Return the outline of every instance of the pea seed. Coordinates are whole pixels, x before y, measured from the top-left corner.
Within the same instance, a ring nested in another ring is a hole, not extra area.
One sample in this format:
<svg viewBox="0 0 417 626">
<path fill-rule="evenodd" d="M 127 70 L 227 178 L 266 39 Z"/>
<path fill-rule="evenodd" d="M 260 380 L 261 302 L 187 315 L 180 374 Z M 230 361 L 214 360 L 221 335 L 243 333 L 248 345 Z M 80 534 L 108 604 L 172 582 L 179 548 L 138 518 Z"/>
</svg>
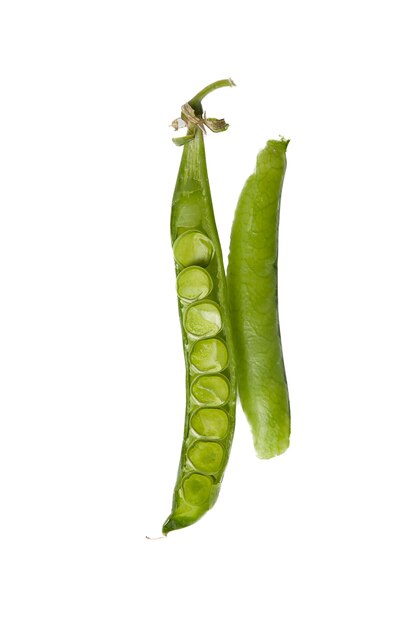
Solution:
<svg viewBox="0 0 417 626">
<path fill-rule="evenodd" d="M 197 473 L 193 473 L 185 478 L 182 484 L 184 499 L 191 505 L 197 506 L 202 504 L 207 501 L 210 495 L 211 486 L 213 481 L 210 477 Z"/>
<path fill-rule="evenodd" d="M 192 392 L 197 401 L 202 404 L 217 406 L 225 403 L 229 396 L 229 383 L 225 377 L 217 375 L 218 376 L 210 376 L 201 376 L 196 379 L 192 385 Z"/>
<path fill-rule="evenodd" d="M 177 293 L 179 298 L 190 301 L 203 299 L 209 294 L 213 287 L 213 283 L 211 278 L 207 271 L 199 267 L 191 266 L 181 271 L 177 278 Z"/>
<path fill-rule="evenodd" d="M 201 372 L 212 373 L 219 372 L 226 367 L 228 360 L 228 352 L 224 342 L 216 338 L 198 340 L 193 347 L 190 356 L 190 360 L 194 367 Z"/>
<path fill-rule="evenodd" d="M 214 302 L 208 301 L 204 301 L 189 306 L 185 313 L 184 320 L 184 326 L 187 331 L 188 332 L 196 336 L 203 337 L 214 336 L 219 332 L 222 326 L 222 320 L 220 311 L 218 307 Z"/>
<path fill-rule="evenodd" d="M 216 442 L 200 441 L 196 441 L 191 447 L 188 452 L 188 457 L 197 470 L 209 473 L 215 473 L 221 468 L 224 454 L 224 451 L 222 445 Z"/>
<path fill-rule="evenodd" d="M 221 439 L 225 437 L 228 431 L 229 422 L 227 413 L 223 409 L 207 408 L 201 408 L 195 412 L 191 418 L 191 425 L 195 432 L 202 436 Z"/>
<path fill-rule="evenodd" d="M 203 267 L 208 267 L 214 252 L 214 248 L 210 239 L 203 234 L 197 231 L 187 231 L 178 237 L 174 243 L 173 248 L 174 257 L 177 262 L 184 267 L 195 265 Z"/>
</svg>

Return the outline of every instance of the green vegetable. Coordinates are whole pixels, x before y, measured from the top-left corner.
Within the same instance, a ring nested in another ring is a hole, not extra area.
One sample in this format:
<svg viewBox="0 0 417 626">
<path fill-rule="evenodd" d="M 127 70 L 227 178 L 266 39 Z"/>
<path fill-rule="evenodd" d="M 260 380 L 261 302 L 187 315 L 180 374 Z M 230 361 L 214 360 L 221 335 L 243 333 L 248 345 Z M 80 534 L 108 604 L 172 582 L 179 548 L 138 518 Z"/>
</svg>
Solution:
<svg viewBox="0 0 417 626">
<path fill-rule="evenodd" d="M 182 328 L 186 373 L 186 408 L 184 436 L 177 479 L 174 491 L 172 511 L 162 528 L 164 534 L 187 526 L 197 521 L 216 501 L 227 462 L 234 432 L 236 394 L 235 365 L 223 259 L 214 217 L 207 171 L 203 135 L 205 126 L 216 133 L 227 129 L 224 120 L 207 119 L 203 113 L 201 102 L 206 95 L 220 87 L 233 85 L 231 80 L 222 80 L 208 86 L 182 107 L 182 117 L 172 123 L 175 128 L 187 126 L 187 135 L 173 141 L 184 148 L 172 203 L 171 222 L 171 234 L 177 279 L 177 291 Z"/>
<path fill-rule="evenodd" d="M 282 453 L 289 447 L 290 426 L 290 407 L 282 352 L 278 314 L 277 277 L 279 213 L 281 192 L 286 166 L 286 149 L 289 141 L 284 140 L 267 142 L 266 147 L 258 154 L 256 170 L 248 179 L 239 198 L 232 228 L 227 278 L 237 367 L 238 388 L 242 407 L 251 426 L 257 456 L 267 459 Z"/>
</svg>

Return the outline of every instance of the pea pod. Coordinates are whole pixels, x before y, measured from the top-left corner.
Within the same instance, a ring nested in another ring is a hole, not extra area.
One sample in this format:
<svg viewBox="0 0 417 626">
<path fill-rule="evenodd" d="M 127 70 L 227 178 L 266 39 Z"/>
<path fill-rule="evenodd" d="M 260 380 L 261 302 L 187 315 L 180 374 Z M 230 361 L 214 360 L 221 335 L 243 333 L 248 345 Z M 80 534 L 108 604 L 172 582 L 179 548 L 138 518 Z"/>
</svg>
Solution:
<svg viewBox="0 0 417 626">
<path fill-rule="evenodd" d="M 171 235 L 177 278 L 176 282 L 186 370 L 186 406 L 184 436 L 171 513 L 163 526 L 163 534 L 193 524 L 213 506 L 217 498 L 228 459 L 234 431 L 236 394 L 235 365 L 223 259 L 214 217 L 206 164 L 203 133 L 205 126 L 216 132 L 228 129 L 224 121 L 205 118 L 200 101 L 210 92 L 220 87 L 233 85 L 231 80 L 222 80 L 208 86 L 182 107 L 182 117 L 172 123 L 175 128 L 187 126 L 187 134 L 173 142 L 184 147 L 172 203 L 171 222 Z"/>
<path fill-rule="evenodd" d="M 227 278 L 236 356 L 238 387 L 242 407 L 251 426 L 257 455 L 261 458 L 270 458 L 285 451 L 289 445 L 290 427 L 290 410 L 287 384 L 282 352 L 278 312 L 277 264 L 278 258 L 278 235 L 280 200 L 286 165 L 286 151 L 288 140 L 270 140 L 258 155 L 255 172 L 248 179 L 239 198 L 232 228 Z"/>
</svg>

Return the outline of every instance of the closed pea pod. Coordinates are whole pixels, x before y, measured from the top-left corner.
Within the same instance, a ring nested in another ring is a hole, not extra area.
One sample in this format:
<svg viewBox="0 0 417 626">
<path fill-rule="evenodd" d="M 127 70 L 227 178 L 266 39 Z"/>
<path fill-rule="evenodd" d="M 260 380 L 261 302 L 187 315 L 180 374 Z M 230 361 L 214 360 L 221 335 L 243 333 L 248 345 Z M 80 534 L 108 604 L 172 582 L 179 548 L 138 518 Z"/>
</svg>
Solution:
<svg viewBox="0 0 417 626">
<path fill-rule="evenodd" d="M 239 395 L 243 409 L 251 426 L 257 455 L 261 458 L 270 458 L 285 451 L 289 445 L 290 427 L 290 407 L 283 358 L 278 313 L 277 265 L 278 259 L 278 235 L 280 200 L 286 165 L 286 151 L 288 140 L 271 140 L 258 155 L 255 172 L 248 179 L 239 198 L 232 228 L 227 278 L 236 358 Z"/>
<path fill-rule="evenodd" d="M 227 462 L 234 432 L 236 393 L 235 366 L 223 259 L 213 212 L 206 163 L 203 134 L 205 125 L 214 132 L 227 130 L 224 120 L 216 120 L 204 117 L 201 102 L 207 94 L 220 87 L 233 85 L 231 80 L 222 80 L 208 86 L 182 107 L 181 119 L 173 122 L 174 128 L 187 126 L 187 135 L 173 141 L 184 148 L 173 198 L 171 216 L 171 237 L 177 277 L 177 293 L 182 330 L 186 373 L 186 406 L 184 436 L 171 513 L 163 526 L 163 534 L 182 528 L 194 523 L 212 507 L 217 498 Z"/>
</svg>

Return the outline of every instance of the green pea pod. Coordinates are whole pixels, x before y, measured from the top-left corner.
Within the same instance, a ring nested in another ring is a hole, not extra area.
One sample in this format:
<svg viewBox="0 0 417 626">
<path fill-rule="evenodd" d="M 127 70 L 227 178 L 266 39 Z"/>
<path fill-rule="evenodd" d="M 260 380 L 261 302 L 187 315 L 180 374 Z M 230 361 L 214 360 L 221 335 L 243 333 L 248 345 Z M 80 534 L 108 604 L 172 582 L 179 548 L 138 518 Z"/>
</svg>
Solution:
<svg viewBox="0 0 417 626">
<path fill-rule="evenodd" d="M 278 235 L 280 200 L 286 165 L 286 151 L 288 140 L 270 140 L 258 155 L 255 172 L 248 179 L 239 198 L 232 228 L 227 278 L 237 367 L 238 389 L 242 407 L 251 426 L 257 456 L 266 459 L 284 452 L 289 445 L 290 427 L 290 407 L 282 351 L 278 313 L 277 263 L 278 259 Z"/>
<path fill-rule="evenodd" d="M 233 85 L 231 80 L 222 80 L 210 85 L 182 107 L 181 119 L 173 121 L 174 128 L 187 126 L 187 136 L 174 142 L 184 147 L 172 204 L 171 221 L 171 234 L 177 279 L 177 291 L 186 369 L 186 407 L 184 436 L 171 513 L 163 527 L 164 534 L 194 523 L 213 506 L 217 498 L 228 459 L 234 431 L 236 394 L 235 365 L 223 259 L 214 217 L 206 164 L 203 134 L 205 125 L 217 132 L 227 127 L 224 121 L 205 117 L 201 105 L 202 98 L 216 88 Z"/>
</svg>

